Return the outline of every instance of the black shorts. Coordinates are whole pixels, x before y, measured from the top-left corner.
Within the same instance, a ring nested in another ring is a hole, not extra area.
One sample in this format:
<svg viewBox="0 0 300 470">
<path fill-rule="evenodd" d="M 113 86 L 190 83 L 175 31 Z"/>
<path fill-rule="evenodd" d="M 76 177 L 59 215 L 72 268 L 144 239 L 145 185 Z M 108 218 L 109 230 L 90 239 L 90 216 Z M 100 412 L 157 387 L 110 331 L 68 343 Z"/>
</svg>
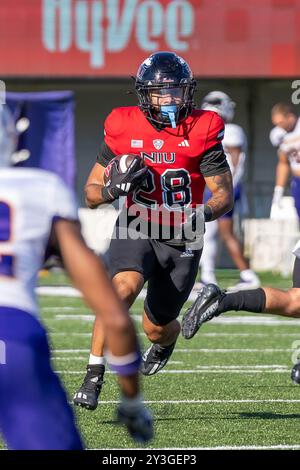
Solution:
<svg viewBox="0 0 300 470">
<path fill-rule="evenodd" d="M 185 245 L 177 246 L 173 246 L 161 241 L 148 238 L 144 239 L 140 238 L 134 240 L 130 238 L 122 239 L 112 239 L 108 253 L 109 267 L 110 274 L 112 278 L 119 272 L 130 271 L 136 271 L 142 274 L 147 285 L 147 293 L 144 305 L 145 311 L 150 321 L 157 325 L 165 325 L 177 318 L 193 287 L 197 273 L 202 250 L 197 250 L 187 249 Z"/>
<path fill-rule="evenodd" d="M 300 259 L 297 257 L 296 257 L 294 265 L 293 274 L 293 288 L 300 288 Z"/>
</svg>

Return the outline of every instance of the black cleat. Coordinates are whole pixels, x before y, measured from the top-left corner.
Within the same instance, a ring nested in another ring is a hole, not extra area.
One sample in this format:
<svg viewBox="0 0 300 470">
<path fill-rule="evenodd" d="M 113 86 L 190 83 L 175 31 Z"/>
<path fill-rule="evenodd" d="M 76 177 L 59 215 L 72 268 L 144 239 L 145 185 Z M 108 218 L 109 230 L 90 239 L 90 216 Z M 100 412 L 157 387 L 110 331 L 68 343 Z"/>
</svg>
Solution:
<svg viewBox="0 0 300 470">
<path fill-rule="evenodd" d="M 140 372 L 144 375 L 153 375 L 163 368 L 167 363 L 172 353 L 176 343 L 176 341 L 168 346 L 163 347 L 157 344 L 153 344 L 143 355 L 142 360 Z"/>
<path fill-rule="evenodd" d="M 134 441 L 144 444 L 153 438 L 153 423 L 151 414 L 147 408 L 141 403 L 139 407 L 133 410 L 129 410 L 121 403 L 117 409 L 117 423 L 125 425 L 130 435 Z"/>
<path fill-rule="evenodd" d="M 219 302 L 224 297 L 225 293 L 220 290 L 219 287 L 214 284 L 209 284 L 201 289 L 197 298 L 193 304 L 186 312 L 183 317 L 182 324 L 182 336 L 186 339 L 191 339 L 196 333 L 203 323 L 210 320 L 214 317 L 219 315 L 218 310 Z"/>
<path fill-rule="evenodd" d="M 81 407 L 91 410 L 95 410 L 98 405 L 98 398 L 101 391 L 102 386 L 104 382 L 103 380 L 105 369 L 105 365 L 87 365 L 87 372 L 83 382 L 81 386 L 75 394 L 73 400 L 74 404 Z"/>
<path fill-rule="evenodd" d="M 300 361 L 293 366 L 291 373 L 291 378 L 294 384 L 300 385 Z"/>
</svg>

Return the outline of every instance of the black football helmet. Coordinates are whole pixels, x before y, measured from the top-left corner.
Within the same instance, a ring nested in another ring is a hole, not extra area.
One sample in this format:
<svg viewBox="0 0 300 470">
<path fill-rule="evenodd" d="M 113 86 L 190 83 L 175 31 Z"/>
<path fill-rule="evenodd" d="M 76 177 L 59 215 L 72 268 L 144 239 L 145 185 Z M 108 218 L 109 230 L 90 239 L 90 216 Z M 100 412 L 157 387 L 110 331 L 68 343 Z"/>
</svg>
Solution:
<svg viewBox="0 0 300 470">
<path fill-rule="evenodd" d="M 158 52 L 153 54 L 142 63 L 139 68 L 135 80 L 135 87 L 139 102 L 140 109 L 144 112 L 150 121 L 161 126 L 176 127 L 178 123 L 190 115 L 194 107 L 193 97 L 196 85 L 192 72 L 186 61 L 173 52 Z"/>
</svg>

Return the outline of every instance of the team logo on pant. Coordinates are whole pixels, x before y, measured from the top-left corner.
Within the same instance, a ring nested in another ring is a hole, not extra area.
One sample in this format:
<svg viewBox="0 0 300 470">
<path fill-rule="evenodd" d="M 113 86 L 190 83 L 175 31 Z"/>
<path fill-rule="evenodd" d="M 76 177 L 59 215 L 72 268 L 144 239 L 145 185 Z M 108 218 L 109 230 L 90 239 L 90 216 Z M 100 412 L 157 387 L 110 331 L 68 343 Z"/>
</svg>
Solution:
<svg viewBox="0 0 300 470">
<path fill-rule="evenodd" d="M 163 147 L 164 143 L 164 141 L 160 139 L 155 139 L 154 141 L 153 139 L 153 144 L 156 149 L 159 150 Z"/>
<path fill-rule="evenodd" d="M 187 247 L 185 251 L 181 253 L 180 257 L 183 258 L 189 258 L 194 257 L 194 253 L 192 249 Z"/>
</svg>

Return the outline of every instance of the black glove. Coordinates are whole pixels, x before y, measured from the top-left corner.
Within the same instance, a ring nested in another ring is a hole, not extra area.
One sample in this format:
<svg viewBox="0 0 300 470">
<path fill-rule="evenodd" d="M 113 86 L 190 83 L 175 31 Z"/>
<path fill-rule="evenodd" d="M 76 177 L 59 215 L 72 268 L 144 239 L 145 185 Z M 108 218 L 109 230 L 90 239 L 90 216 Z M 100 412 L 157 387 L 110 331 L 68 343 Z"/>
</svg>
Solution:
<svg viewBox="0 0 300 470">
<path fill-rule="evenodd" d="M 148 172 L 148 167 L 146 166 L 141 167 L 141 160 L 138 156 L 132 162 L 125 173 L 119 172 L 118 162 L 113 162 L 112 167 L 110 173 L 110 179 L 107 185 L 102 188 L 102 196 L 105 201 L 112 201 L 122 196 L 126 196 L 140 185 L 146 177 Z"/>
</svg>

